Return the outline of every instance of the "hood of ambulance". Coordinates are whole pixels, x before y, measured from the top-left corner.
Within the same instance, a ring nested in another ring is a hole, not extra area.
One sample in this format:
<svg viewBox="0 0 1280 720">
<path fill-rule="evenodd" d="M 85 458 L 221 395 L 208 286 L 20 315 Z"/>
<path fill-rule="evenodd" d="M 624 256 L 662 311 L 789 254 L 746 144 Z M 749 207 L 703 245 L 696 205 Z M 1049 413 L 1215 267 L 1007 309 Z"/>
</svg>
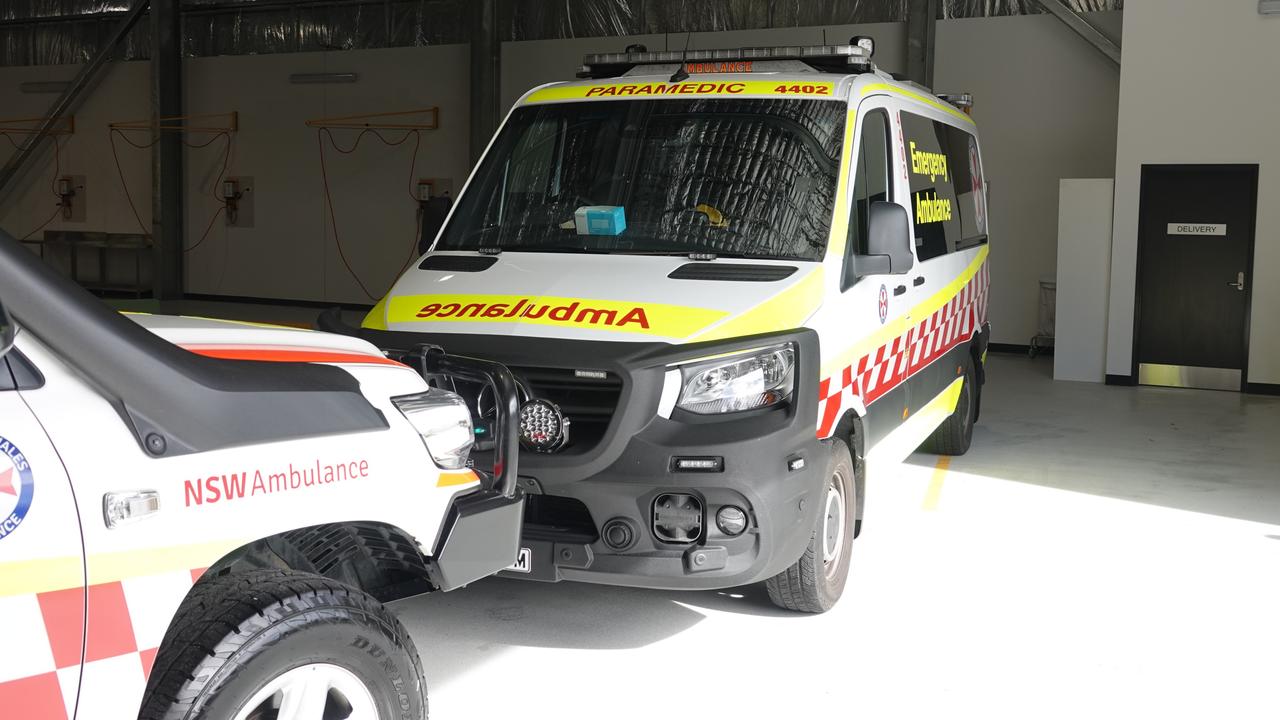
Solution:
<svg viewBox="0 0 1280 720">
<path fill-rule="evenodd" d="M 592 340 L 685 343 L 738 337 L 802 326 L 821 304 L 823 267 L 817 262 L 728 259 L 695 262 L 686 257 L 564 253 L 525 253 L 508 251 L 496 256 L 493 265 L 476 273 L 412 269 L 401 277 L 365 320 L 364 327 L 426 333 L 455 333 Z M 787 278 L 771 281 L 720 279 L 672 279 L 669 274 L 687 264 L 695 270 L 713 270 L 718 265 L 783 266 L 796 269 Z M 475 253 L 434 253 L 478 257 Z"/>
<path fill-rule="evenodd" d="M 229 320 L 196 317 L 126 313 L 126 317 L 166 340 L 187 349 L 217 356 L 246 359 L 290 360 L 308 361 L 331 362 L 362 362 L 362 355 L 378 360 L 384 356 L 371 344 L 357 338 L 291 327 Z"/>
</svg>

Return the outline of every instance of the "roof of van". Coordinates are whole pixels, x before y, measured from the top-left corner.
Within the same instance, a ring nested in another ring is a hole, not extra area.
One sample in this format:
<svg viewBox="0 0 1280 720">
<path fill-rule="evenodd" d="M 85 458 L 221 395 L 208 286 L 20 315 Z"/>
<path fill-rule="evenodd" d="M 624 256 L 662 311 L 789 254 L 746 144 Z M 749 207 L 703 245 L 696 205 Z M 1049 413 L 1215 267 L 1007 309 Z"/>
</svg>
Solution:
<svg viewBox="0 0 1280 720">
<path fill-rule="evenodd" d="M 882 92 L 938 110 L 957 121 L 972 126 L 973 120 L 959 108 L 916 84 L 895 80 L 891 75 L 879 70 L 848 74 L 804 70 L 737 73 L 690 73 L 687 78 L 672 82 L 672 74 L 679 66 L 640 66 L 626 74 L 615 77 L 550 83 L 532 89 L 521 98 L 517 105 L 673 97 L 718 97 L 831 99 L 847 102 L 858 97 Z"/>
</svg>

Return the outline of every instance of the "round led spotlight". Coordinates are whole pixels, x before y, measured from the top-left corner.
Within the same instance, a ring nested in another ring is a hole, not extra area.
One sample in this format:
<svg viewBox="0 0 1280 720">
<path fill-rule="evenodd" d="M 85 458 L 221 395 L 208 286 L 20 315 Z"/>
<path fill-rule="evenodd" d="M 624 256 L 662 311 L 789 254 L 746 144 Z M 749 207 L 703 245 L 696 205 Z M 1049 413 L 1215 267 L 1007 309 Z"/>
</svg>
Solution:
<svg viewBox="0 0 1280 720">
<path fill-rule="evenodd" d="M 716 523 L 718 528 L 728 536 L 738 536 L 746 530 L 748 525 L 748 518 L 746 512 L 742 509 L 732 505 L 721 507 L 716 514 Z"/>
<path fill-rule="evenodd" d="M 543 400 L 535 399 L 524 404 L 520 410 L 519 425 L 521 442 L 526 448 L 543 453 L 554 452 L 564 447 L 568 440 L 570 422 L 556 404 Z"/>
</svg>

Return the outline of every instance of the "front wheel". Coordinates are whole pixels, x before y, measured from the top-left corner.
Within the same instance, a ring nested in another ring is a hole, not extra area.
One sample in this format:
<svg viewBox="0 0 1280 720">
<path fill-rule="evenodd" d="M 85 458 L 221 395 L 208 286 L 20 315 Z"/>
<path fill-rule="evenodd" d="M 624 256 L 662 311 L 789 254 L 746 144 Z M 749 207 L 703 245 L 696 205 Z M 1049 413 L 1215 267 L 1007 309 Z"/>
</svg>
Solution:
<svg viewBox="0 0 1280 720">
<path fill-rule="evenodd" d="M 854 465 L 847 443 L 833 438 L 819 514 L 809 544 L 801 558 L 792 567 L 765 581 L 771 601 L 782 608 L 799 612 L 822 613 L 832 608 L 841 596 L 848 577 L 852 541 L 855 534 L 854 520 L 857 515 Z"/>
<path fill-rule="evenodd" d="M 399 620 L 367 593 L 324 577 L 283 570 L 256 570 L 203 580 L 193 590 L 165 636 L 147 690 L 139 720 L 425 720 L 427 713 L 426 690 L 416 649 Z"/>
</svg>

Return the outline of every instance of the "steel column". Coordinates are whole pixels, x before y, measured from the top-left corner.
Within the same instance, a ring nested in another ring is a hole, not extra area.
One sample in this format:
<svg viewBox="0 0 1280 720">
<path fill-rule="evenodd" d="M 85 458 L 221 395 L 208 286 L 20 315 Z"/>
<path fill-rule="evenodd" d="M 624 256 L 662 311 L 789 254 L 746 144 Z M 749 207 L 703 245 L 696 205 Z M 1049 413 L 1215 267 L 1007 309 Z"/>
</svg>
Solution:
<svg viewBox="0 0 1280 720">
<path fill-rule="evenodd" d="M 934 79 L 936 23 L 939 8 L 937 0 L 909 0 L 907 21 L 908 59 L 907 74 L 910 80 L 926 87 L 932 88 Z"/>
<path fill-rule="evenodd" d="M 176 131 L 163 132 L 154 129 L 156 144 L 152 147 L 152 231 L 153 253 L 152 277 L 153 297 L 158 300 L 180 299 L 183 293 L 184 230 L 183 205 L 183 133 Z M 152 0 L 151 25 L 151 77 L 152 123 L 154 128 L 159 128 L 161 118 L 183 116 L 180 11 L 178 0 Z"/>
<path fill-rule="evenodd" d="M 73 112 L 98 80 L 101 72 L 113 55 L 115 50 L 145 13 L 149 5 L 148 0 L 139 0 L 124 16 L 112 35 L 93 58 L 81 68 L 73 80 L 51 106 L 37 132 L 30 137 L 20 150 L 14 153 L 0 171 L 0 199 L 4 196 L 42 142 L 63 117 Z"/>
<path fill-rule="evenodd" d="M 499 31 L 496 0 L 475 0 L 472 4 L 470 48 L 470 71 L 471 91 L 470 114 L 470 152 L 472 163 L 478 161 L 499 123 L 499 113 L 501 46 Z"/>
</svg>

